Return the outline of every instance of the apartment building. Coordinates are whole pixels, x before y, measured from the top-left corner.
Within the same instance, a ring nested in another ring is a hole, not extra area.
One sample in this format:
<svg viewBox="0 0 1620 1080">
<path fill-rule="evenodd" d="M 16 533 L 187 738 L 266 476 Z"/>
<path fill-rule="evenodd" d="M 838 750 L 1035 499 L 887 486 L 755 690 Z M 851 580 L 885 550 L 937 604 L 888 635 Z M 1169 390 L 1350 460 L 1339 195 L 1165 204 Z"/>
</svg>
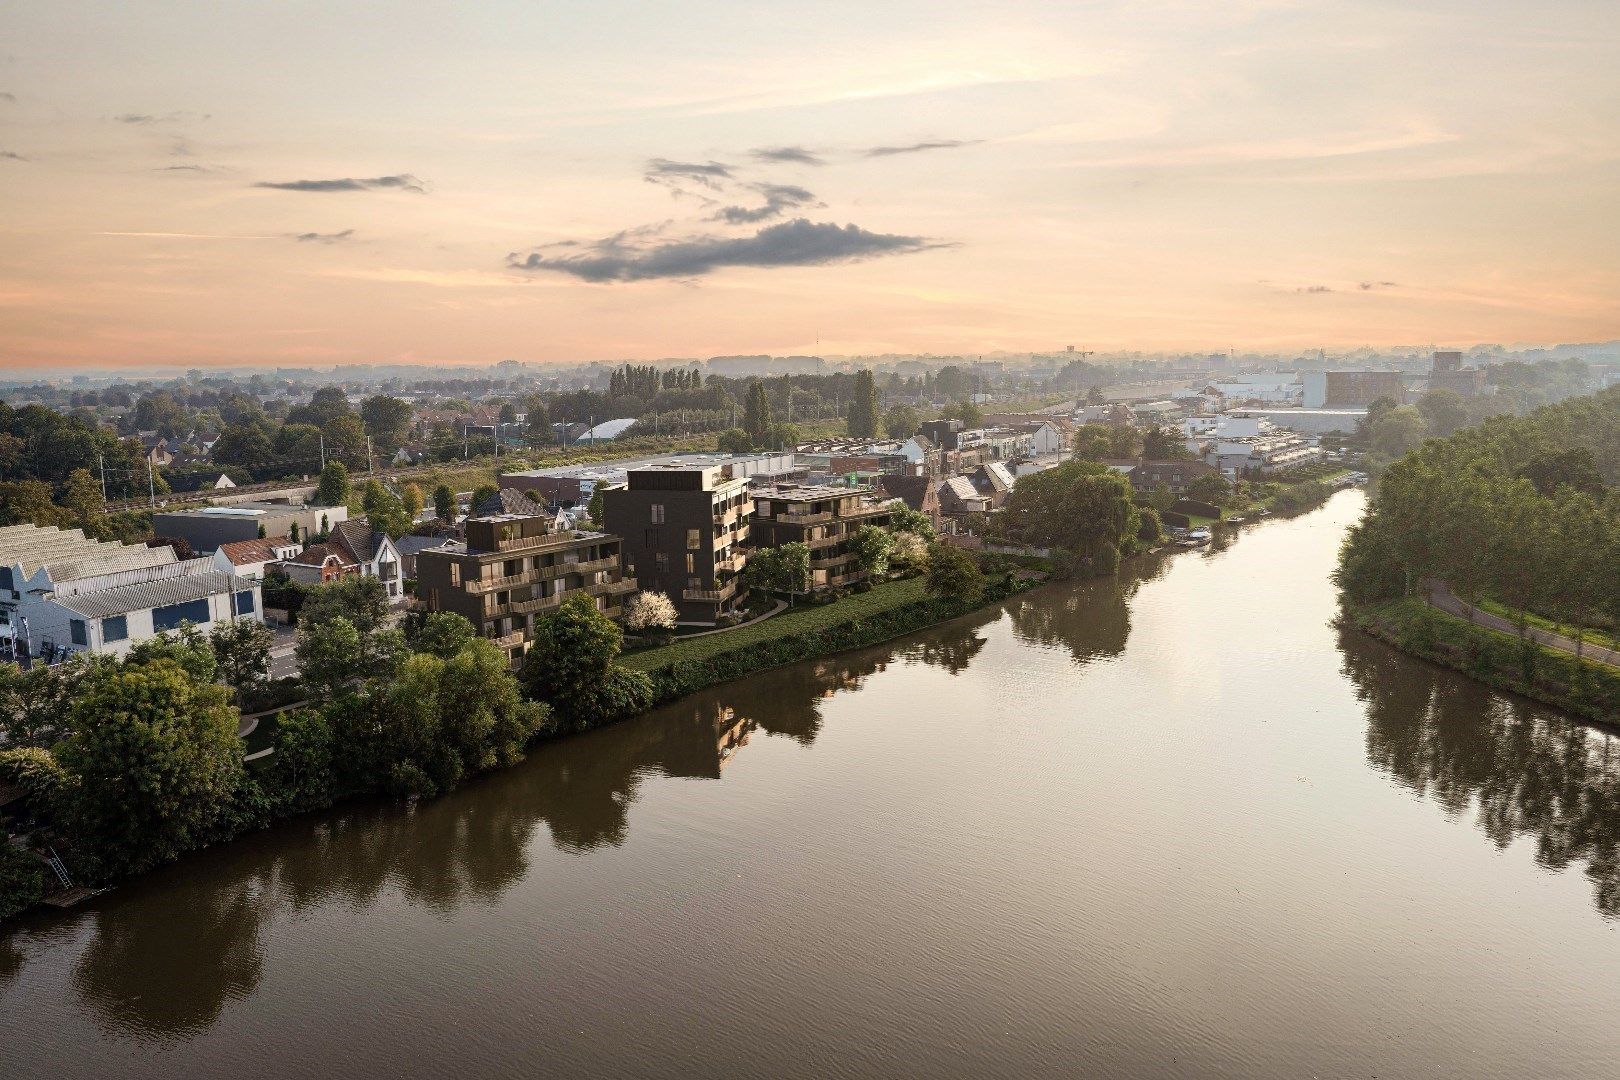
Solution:
<svg viewBox="0 0 1620 1080">
<path fill-rule="evenodd" d="M 905 505 L 900 499 L 877 497 L 873 486 L 852 487 L 834 484 L 777 484 L 757 486 L 753 491 L 754 509 L 751 544 L 756 547 L 780 546 L 791 543 L 804 543 L 810 550 L 813 589 L 844 587 L 864 579 L 867 575 L 856 566 L 848 539 L 862 526 L 888 526 L 896 510 Z"/>
<path fill-rule="evenodd" d="M 603 492 L 604 526 L 622 539 L 626 575 L 634 575 L 644 589 L 666 592 L 675 604 L 681 622 L 709 624 L 746 608 L 748 589 L 743 577 L 746 555 L 742 545 L 749 536 L 752 501 L 749 476 L 726 464 L 689 464 L 673 462 L 628 470 L 624 486 Z"/>
<path fill-rule="evenodd" d="M 605 533 L 554 529 L 551 516 L 494 515 L 465 521 L 466 540 L 446 542 L 441 546 L 416 553 L 417 594 L 430 610 L 460 613 L 505 652 L 514 666 L 519 664 L 533 637 L 535 622 L 557 608 L 565 597 L 581 591 L 593 598 L 597 608 L 612 618 L 620 617 L 623 595 L 637 590 L 636 580 L 622 576 L 620 537 Z"/>
</svg>

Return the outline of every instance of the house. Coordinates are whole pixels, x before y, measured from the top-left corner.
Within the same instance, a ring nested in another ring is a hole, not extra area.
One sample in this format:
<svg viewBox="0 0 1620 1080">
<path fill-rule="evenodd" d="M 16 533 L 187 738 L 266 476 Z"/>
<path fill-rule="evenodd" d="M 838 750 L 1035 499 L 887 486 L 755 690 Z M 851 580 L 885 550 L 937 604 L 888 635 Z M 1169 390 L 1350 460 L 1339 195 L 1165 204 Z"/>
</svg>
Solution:
<svg viewBox="0 0 1620 1080">
<path fill-rule="evenodd" d="M 910 509 L 924 514 L 935 528 L 939 527 L 941 520 L 941 509 L 936 482 L 927 476 L 886 474 L 876 479 L 876 490 L 880 496 L 891 499 L 898 498 Z"/>
<path fill-rule="evenodd" d="M 223 544 L 214 552 L 213 561 L 221 572 L 232 573 L 245 578 L 262 581 L 267 567 L 270 563 L 280 562 L 296 558 L 301 552 L 300 545 L 283 536 L 274 538 L 237 541 Z"/>
<path fill-rule="evenodd" d="M 349 558 L 342 551 L 327 543 L 317 543 L 311 545 L 295 556 L 277 564 L 277 568 L 283 571 L 292 581 L 308 586 L 325 584 L 346 576 L 360 576 L 359 563 Z"/>
<path fill-rule="evenodd" d="M 404 596 L 399 551 L 387 534 L 374 529 L 363 519 L 345 521 L 333 527 L 325 544 L 347 563 L 356 566 L 361 576 L 376 578 L 383 582 L 391 599 L 400 599 Z"/>
<path fill-rule="evenodd" d="M 326 532 L 349 518 L 347 506 L 326 507 L 272 502 L 243 502 L 225 506 L 211 506 L 194 509 L 163 511 L 154 515 L 153 529 L 156 535 L 182 538 L 198 553 L 213 553 L 221 544 L 257 538 L 261 532 L 268 536 L 292 536 L 295 528 L 299 538 L 306 538 Z"/>
<path fill-rule="evenodd" d="M 205 630 L 237 618 L 262 618 L 258 583 L 219 569 L 211 558 L 178 560 L 173 548 L 100 542 L 86 538 L 81 531 L 20 525 L 0 528 L 0 632 L 11 651 L 54 660 L 75 652 L 124 653 L 134 644 L 189 622 Z"/>
<path fill-rule="evenodd" d="M 673 461 L 627 470 L 625 486 L 603 491 L 604 527 L 622 540 L 625 576 L 639 579 L 643 587 L 666 592 L 675 603 L 681 621 L 709 624 L 746 608 L 748 589 L 743 573 L 747 557 L 742 543 L 748 538 L 754 501 L 749 491 L 750 477 L 730 463 L 694 464 Z"/>
<path fill-rule="evenodd" d="M 980 465 L 967 476 L 978 494 L 988 499 L 991 510 L 1003 508 L 1016 480 L 1010 469 L 1001 462 L 997 461 Z"/>
<path fill-rule="evenodd" d="M 791 543 L 804 543 L 810 550 L 811 590 L 852 585 L 870 576 L 856 564 L 850 540 L 862 526 L 887 526 L 897 508 L 904 505 L 898 499 L 878 497 L 874 487 L 833 484 L 779 483 L 755 487 L 753 491 L 754 512 L 749 541 L 751 547 L 778 547 Z"/>
<path fill-rule="evenodd" d="M 980 493 L 969 478 L 965 476 L 956 476 L 940 483 L 936 489 L 942 515 L 949 517 L 959 517 L 977 513 L 987 513 L 990 509 L 990 499 Z"/>
<path fill-rule="evenodd" d="M 1143 461 L 1134 465 L 1126 475 L 1135 491 L 1145 493 L 1164 487 L 1177 496 L 1183 495 L 1191 483 L 1204 476 L 1217 475 L 1217 470 L 1207 462 L 1195 460 L 1174 460 L 1170 461 Z"/>
<path fill-rule="evenodd" d="M 581 592 L 592 598 L 598 610 L 615 619 L 621 614 L 622 597 L 638 588 L 636 580 L 622 575 L 620 538 L 606 533 L 556 530 L 550 516 L 524 517 L 503 514 L 468 519 L 465 541 L 450 541 L 416 553 L 417 594 L 430 610 L 460 613 L 504 651 L 513 667 L 519 664 L 533 637 L 537 621 L 558 607 L 566 596 Z"/>
</svg>

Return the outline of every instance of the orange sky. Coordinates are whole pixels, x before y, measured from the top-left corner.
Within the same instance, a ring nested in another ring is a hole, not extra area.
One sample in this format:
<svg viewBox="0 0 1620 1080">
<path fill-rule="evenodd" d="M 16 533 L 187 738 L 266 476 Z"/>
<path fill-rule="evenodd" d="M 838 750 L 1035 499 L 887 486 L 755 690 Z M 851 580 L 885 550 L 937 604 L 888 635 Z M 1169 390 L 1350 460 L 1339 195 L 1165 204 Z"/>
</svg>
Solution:
<svg viewBox="0 0 1620 1080">
<path fill-rule="evenodd" d="M 616 359 L 749 352 L 940 352 L 1080 348 L 1287 350 L 1393 344 L 1594 341 L 1620 336 L 1620 6 L 1611 2 L 1323 3 L 1253 0 L 1225 2 L 547 5 L 516 1 L 452 7 L 426 3 L 234 5 L 67 3 L 10 6 L 0 26 L 0 366 Z"/>
</svg>

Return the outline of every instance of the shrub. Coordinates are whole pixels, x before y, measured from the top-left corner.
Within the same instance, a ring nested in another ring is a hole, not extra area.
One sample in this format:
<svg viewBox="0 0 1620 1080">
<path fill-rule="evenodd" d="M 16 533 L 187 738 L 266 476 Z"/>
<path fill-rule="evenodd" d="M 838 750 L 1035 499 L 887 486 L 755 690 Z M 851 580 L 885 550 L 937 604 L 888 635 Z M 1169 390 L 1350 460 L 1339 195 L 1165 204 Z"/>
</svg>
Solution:
<svg viewBox="0 0 1620 1080">
<path fill-rule="evenodd" d="M 41 859 L 29 852 L 0 839 L 0 921 L 26 910 L 41 901 L 45 894 L 47 868 Z"/>
</svg>

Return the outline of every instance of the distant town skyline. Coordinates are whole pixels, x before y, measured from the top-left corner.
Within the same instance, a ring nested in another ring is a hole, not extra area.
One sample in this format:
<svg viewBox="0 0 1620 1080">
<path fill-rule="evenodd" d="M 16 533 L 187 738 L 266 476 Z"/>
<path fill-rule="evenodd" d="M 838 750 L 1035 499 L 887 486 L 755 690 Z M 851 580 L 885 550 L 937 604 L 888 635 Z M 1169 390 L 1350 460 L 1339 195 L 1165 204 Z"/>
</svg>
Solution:
<svg viewBox="0 0 1620 1080">
<path fill-rule="evenodd" d="M 687 356 L 1097 350 L 1284 352 L 1439 344 L 1608 341 L 1620 337 L 1620 12 L 1601 0 L 1457 3 L 1165 2 L 919 4 L 476 5 L 198 7 L 72 2 L 11 8 L 0 25 L 0 369 L 578 361 Z"/>
</svg>

